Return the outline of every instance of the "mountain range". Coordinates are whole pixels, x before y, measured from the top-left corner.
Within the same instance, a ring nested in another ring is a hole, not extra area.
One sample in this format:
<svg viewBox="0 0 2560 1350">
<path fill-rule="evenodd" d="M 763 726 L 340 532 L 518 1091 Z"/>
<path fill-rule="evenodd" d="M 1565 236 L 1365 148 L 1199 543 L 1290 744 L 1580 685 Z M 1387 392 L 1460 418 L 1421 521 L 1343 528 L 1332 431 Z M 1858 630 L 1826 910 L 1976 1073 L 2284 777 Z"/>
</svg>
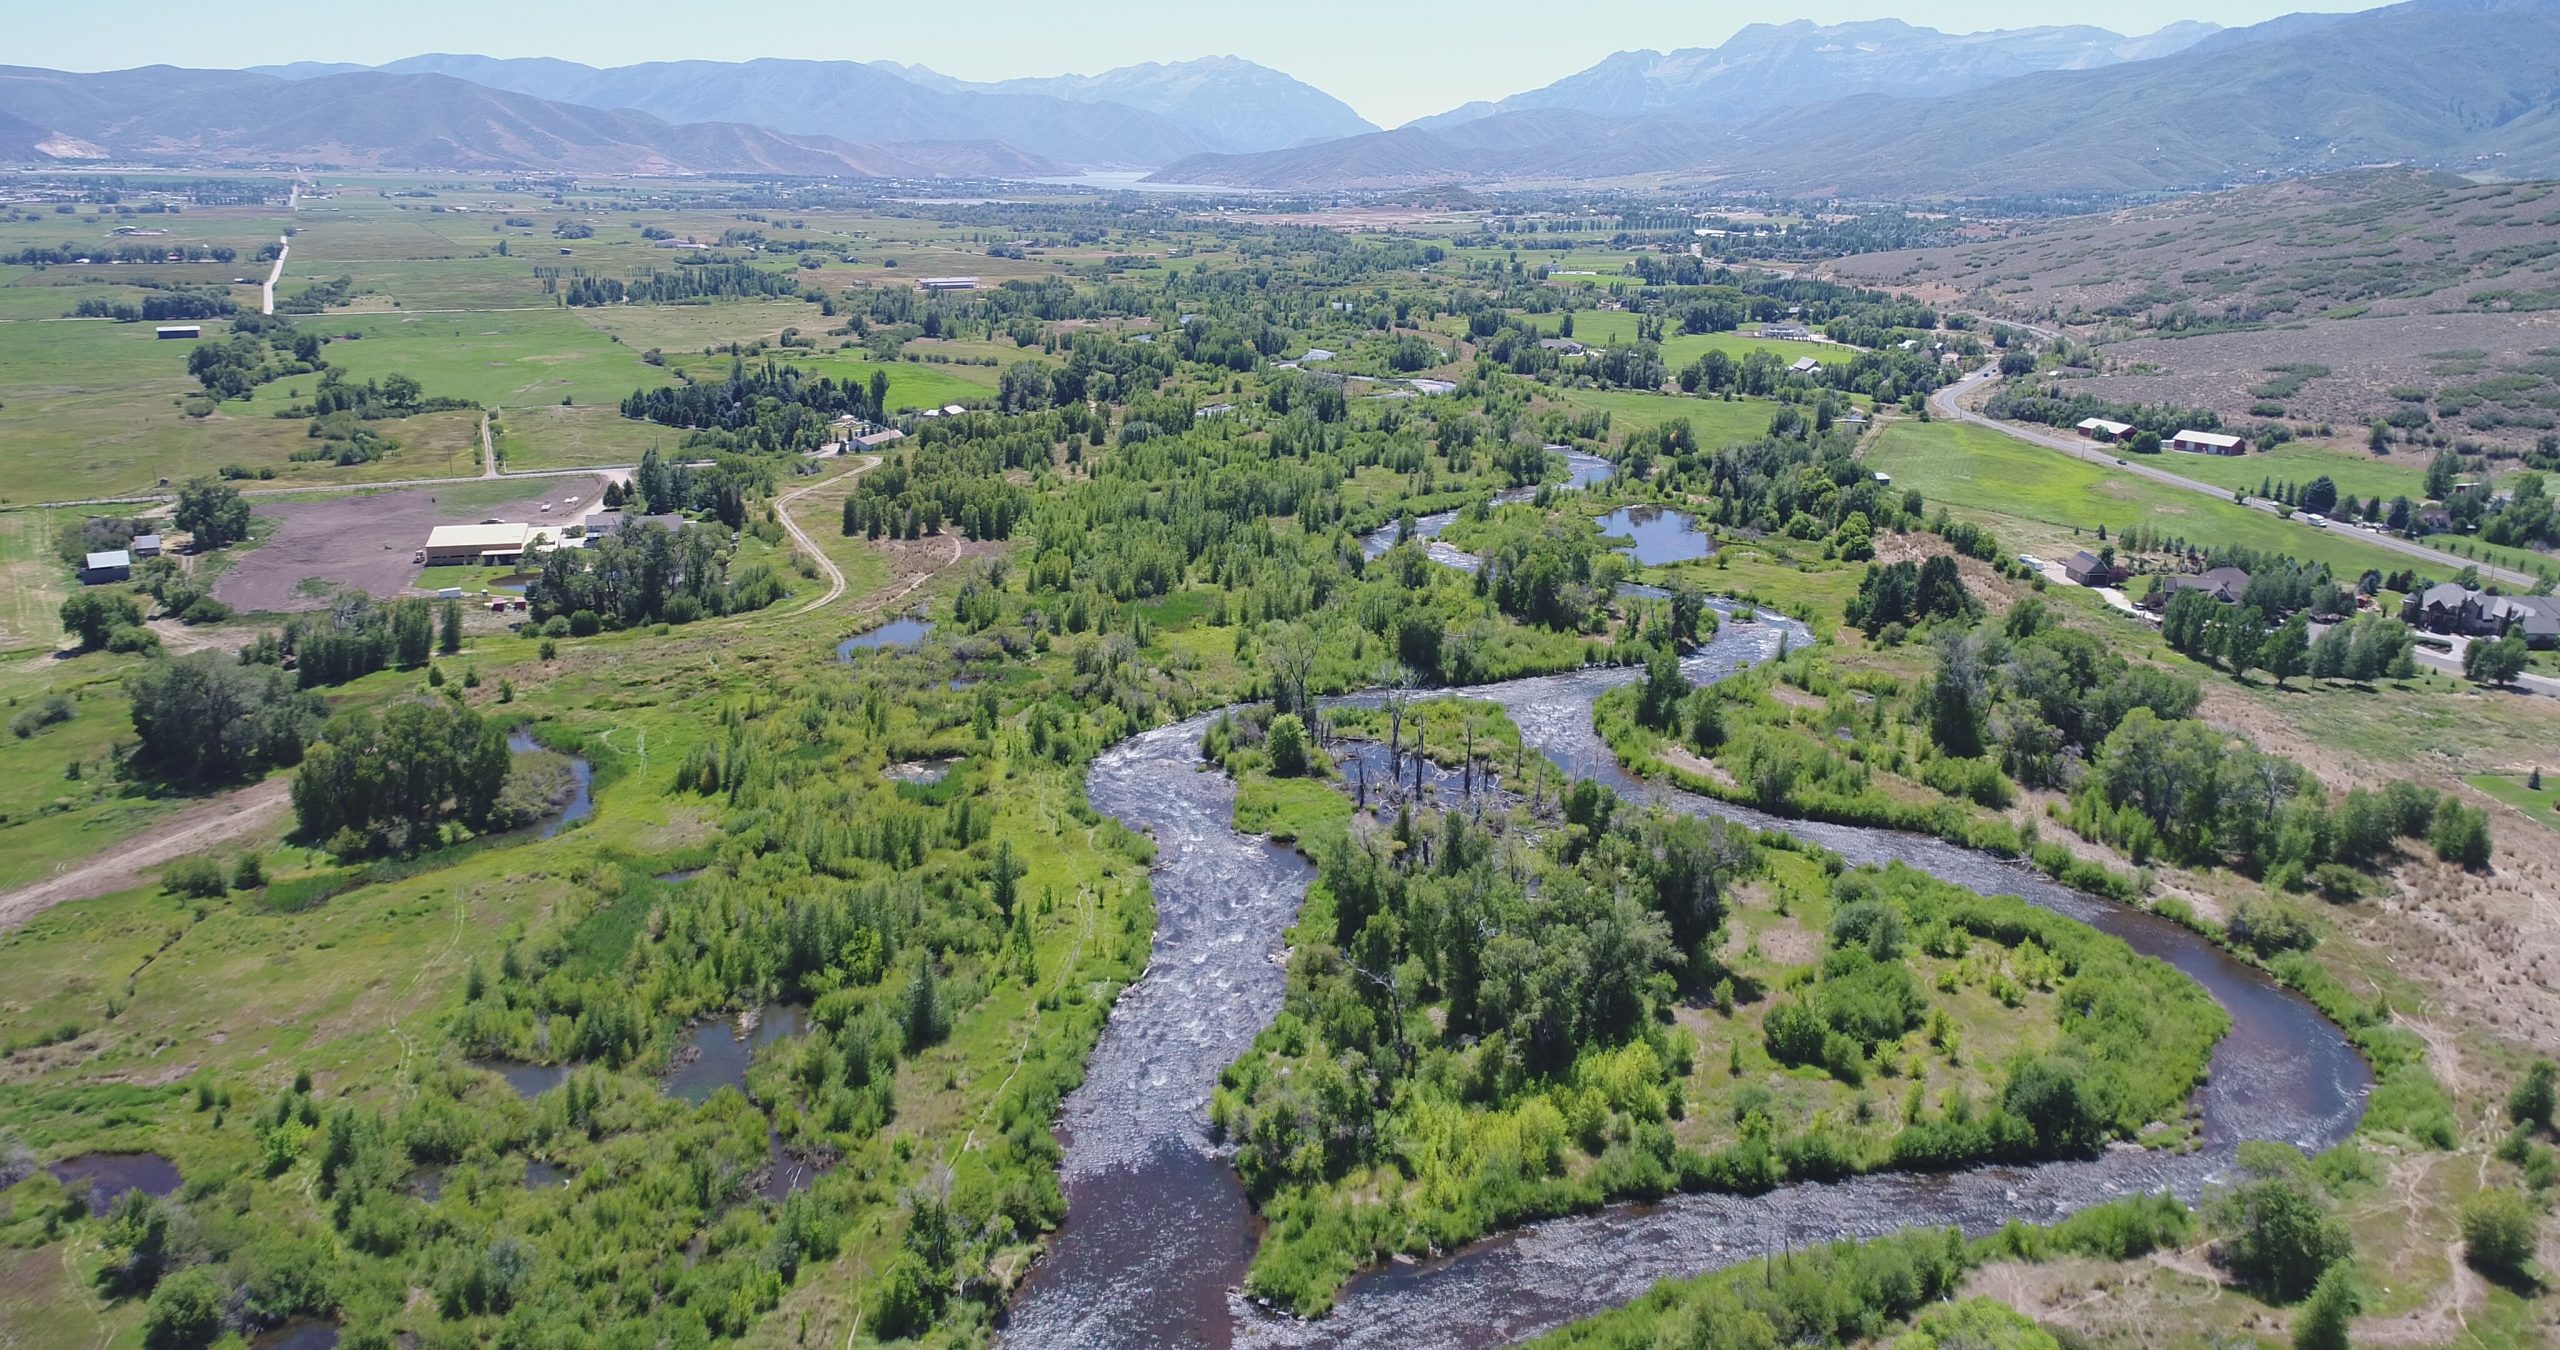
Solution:
<svg viewBox="0 0 2560 1350">
<path fill-rule="evenodd" d="M 1828 60 L 1846 83 L 1891 61 L 1836 30 L 1781 26 L 1749 35 L 1755 61 L 1614 59 L 1504 109 L 1276 152 L 1195 156 L 1158 171 L 1159 181 L 1276 189 L 1643 177 L 1782 191 L 1893 196 L 2063 194 L 2178 191 L 2382 163 L 2411 163 L 2524 176 L 2560 173 L 2560 0 L 2417 0 L 2352 15 L 2293 15 L 2250 28 L 2198 33 L 2165 30 L 2170 40 L 2196 39 L 2166 55 L 2059 66 L 1930 97 L 1862 91 L 1839 96 L 1804 63 Z M 2014 58 L 2122 51 L 2093 40 L 2077 48 L 2053 35 L 2073 30 L 2032 30 L 2043 35 Z M 1777 87 L 1781 69 L 1812 97 L 1752 115 L 1734 112 Z M 1944 36 L 1914 29 L 1924 47 Z"/>
<path fill-rule="evenodd" d="M 599 68 L 563 60 L 427 54 L 373 68 L 388 74 L 436 74 L 570 106 L 636 110 L 673 122 L 742 122 L 788 132 L 887 143 L 994 140 L 1068 164 L 1130 168 L 1155 166 L 1201 151 L 1252 152 L 1376 130 L 1339 101 L 1274 70 L 1232 57 L 1127 67 L 1093 77 L 1071 76 L 977 85 L 897 63 L 764 59 L 741 62 L 682 61 Z M 261 68 L 285 79 L 336 77 L 365 68 L 308 64 Z"/>
<path fill-rule="evenodd" d="M 2043 70 L 2089 68 L 2172 55 L 2224 30 L 2211 22 L 2181 22 L 2146 37 L 2128 37 L 2084 24 L 1953 35 L 1888 19 L 1823 26 L 1807 21 L 1750 24 L 1719 47 L 1621 52 L 1549 86 L 1492 102 L 1479 102 L 1407 124 L 1421 130 L 1438 130 L 1507 113 L 1564 110 L 1617 119 L 1665 114 L 1710 123 L 1739 121 L 1815 99 L 1873 92 L 1926 96 L 1957 93 Z"/>
<path fill-rule="evenodd" d="M 603 68 L 557 59 L 428 54 L 373 67 L 305 63 L 236 72 L 155 67 L 90 75 L 0 66 L 0 161 L 297 164 L 309 168 L 390 168 L 908 177 L 1035 177 L 1099 168 L 1154 170 L 1155 181 L 1297 191 L 1618 180 L 1898 198 L 2175 192 L 2387 162 L 2510 176 L 2560 175 L 2560 0 L 2414 0 L 2356 14 L 2295 14 L 2241 29 L 2189 21 L 2135 38 L 2080 24 L 1955 35 L 1898 22 L 1750 24 L 1718 47 L 1623 52 L 1548 86 L 1380 131 L 1327 93 L 1235 56 L 982 84 L 887 61 L 676 61 Z"/>
<path fill-rule="evenodd" d="M 443 75 L 358 72 L 295 81 L 244 71 L 192 70 L 162 66 L 93 75 L 0 66 L 0 152 L 23 159 L 298 165 L 310 167 L 631 173 L 728 172 L 857 177 L 1029 176 L 1058 172 L 1058 165 L 995 141 L 885 145 L 786 133 L 736 122 L 671 123 L 645 113 L 567 105 L 518 95 Z"/>
</svg>

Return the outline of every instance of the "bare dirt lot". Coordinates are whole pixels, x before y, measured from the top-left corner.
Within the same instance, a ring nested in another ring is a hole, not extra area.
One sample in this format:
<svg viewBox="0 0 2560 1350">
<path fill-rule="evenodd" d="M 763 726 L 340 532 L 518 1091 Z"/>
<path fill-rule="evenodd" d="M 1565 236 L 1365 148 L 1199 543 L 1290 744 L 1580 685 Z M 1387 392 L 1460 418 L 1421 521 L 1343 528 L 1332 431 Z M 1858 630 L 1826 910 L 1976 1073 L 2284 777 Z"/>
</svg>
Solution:
<svg viewBox="0 0 2560 1350">
<path fill-rule="evenodd" d="M 401 594 L 416 581 L 421 568 L 411 559 L 435 525 L 472 523 L 484 519 L 535 520 L 539 504 L 576 495 L 591 503 L 602 493 L 604 478 L 550 477 L 522 484 L 460 484 L 450 489 L 410 489 L 338 498 L 261 501 L 254 512 L 279 523 L 271 539 L 241 556 L 214 584 L 214 597 L 244 614 L 322 609 L 335 588 L 358 589 L 379 598 Z"/>
</svg>

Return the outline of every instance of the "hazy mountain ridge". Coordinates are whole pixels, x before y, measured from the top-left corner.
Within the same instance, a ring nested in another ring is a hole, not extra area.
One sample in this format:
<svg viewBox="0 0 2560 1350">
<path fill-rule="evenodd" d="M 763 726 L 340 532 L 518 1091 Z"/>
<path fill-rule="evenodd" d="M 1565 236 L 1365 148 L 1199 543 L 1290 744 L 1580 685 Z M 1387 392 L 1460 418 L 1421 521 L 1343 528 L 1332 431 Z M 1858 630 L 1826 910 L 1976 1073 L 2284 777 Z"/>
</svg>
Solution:
<svg viewBox="0 0 2560 1350">
<path fill-rule="evenodd" d="M 386 73 L 436 73 L 556 102 L 644 111 L 672 121 L 736 121 L 792 132 L 877 141 L 997 140 L 1070 163 L 1145 168 L 1203 150 L 1255 151 L 1376 129 L 1333 97 L 1275 70 L 1233 57 L 1124 67 L 1098 75 L 1019 79 L 990 84 L 957 80 L 921 66 L 876 62 L 787 60 L 661 62 L 606 68 L 550 58 L 504 58 L 434 52 L 384 64 Z M 322 62 L 262 68 L 287 79 L 348 73 L 346 68 Z"/>
<path fill-rule="evenodd" d="M 1907 196 L 2175 191 L 2388 162 L 2491 169 L 2511 174 L 2560 173 L 2560 0 L 2420 0 L 2351 16 L 2291 16 L 2251 29 L 2218 32 L 2173 55 L 2078 70 L 2042 70 L 1956 95 L 1921 97 L 1868 94 L 1780 110 L 1723 130 L 1679 113 L 1654 114 L 1653 126 L 1686 123 L 1690 133 L 1645 140 L 1592 129 L 1587 170 L 1550 170 L 1572 156 L 1551 143 L 1526 156 L 1472 128 L 1551 112 L 1516 111 L 1439 128 L 1401 128 L 1394 144 L 1366 136 L 1274 154 L 1196 157 L 1159 171 L 1161 181 L 1299 190 L 1390 182 L 1395 163 L 1430 164 L 1426 183 L 1657 175 L 1702 178 L 1773 190 Z M 1659 91 L 1622 82 L 1614 98 L 1657 97 Z M 1600 116 L 1597 126 L 1624 127 L 1628 119 Z"/>
<path fill-rule="evenodd" d="M 1408 124 L 1424 130 L 1442 130 L 1487 116 L 1533 110 L 1569 110 L 1609 117 L 1669 115 L 1710 122 L 1737 123 L 1777 109 L 1863 92 L 1927 95 L 1952 94 L 2042 70 L 2083 69 L 2174 54 L 2222 30 L 2215 24 L 2189 21 L 2138 38 L 2083 24 L 1955 34 L 1886 19 L 1829 25 L 1803 20 L 1749 25 L 1719 47 L 1621 52 L 1548 86 L 1491 102 L 1480 102 Z"/>
<path fill-rule="evenodd" d="M 145 161 L 289 163 L 311 167 L 604 172 L 755 172 L 818 176 L 902 177 L 1019 175 L 1054 171 L 1055 165 L 1003 145 L 954 143 L 889 146 L 783 133 L 739 123 L 671 123 L 644 113 L 560 104 L 440 75 L 361 72 L 292 80 L 248 72 L 192 70 L 163 66 L 94 74 L 0 67 L 0 117 L 0 151 L 22 158 L 107 157 Z M 43 130 L 47 138 L 22 146 L 18 122 Z"/>
<path fill-rule="evenodd" d="M 918 65 L 873 63 L 915 83 L 951 91 L 1046 96 L 1070 101 L 1119 103 L 1170 119 L 1214 152 L 1253 152 L 1378 131 L 1377 127 L 1331 94 L 1281 72 L 1232 55 L 1171 63 L 1148 62 L 1114 69 L 1095 76 L 1072 75 L 1020 78 L 990 83 L 963 81 Z"/>
</svg>

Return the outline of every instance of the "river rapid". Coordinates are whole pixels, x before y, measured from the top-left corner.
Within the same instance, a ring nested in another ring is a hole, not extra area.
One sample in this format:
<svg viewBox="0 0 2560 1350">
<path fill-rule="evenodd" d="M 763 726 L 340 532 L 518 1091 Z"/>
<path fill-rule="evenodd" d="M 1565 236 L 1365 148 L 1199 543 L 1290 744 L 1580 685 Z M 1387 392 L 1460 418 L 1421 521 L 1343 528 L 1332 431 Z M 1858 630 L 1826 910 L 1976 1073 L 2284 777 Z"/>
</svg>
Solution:
<svg viewBox="0 0 2560 1350">
<path fill-rule="evenodd" d="M 1215 712 L 1139 735 L 1097 758 L 1087 780 L 1093 808 L 1156 838 L 1157 927 L 1149 971 L 1123 994 L 1059 1123 L 1068 1220 L 1010 1310 L 1003 1339 L 1015 1346 L 1288 1346 L 1473 1347 L 1508 1343 L 1633 1300 L 1661 1279 L 1707 1272 L 1796 1246 L 1923 1225 L 1985 1233 L 2014 1218 L 2043 1223 L 2122 1195 L 2165 1190 L 2192 1202 L 2228 1169 L 2239 1141 L 2271 1138 L 2316 1151 L 2345 1140 L 2361 1117 L 2371 1073 L 2340 1031 L 2300 998 L 2173 922 L 2063 888 L 2027 868 L 1923 836 L 1778 818 L 1629 778 L 1592 727 L 1591 706 L 1603 692 L 1644 678 L 1634 668 L 1582 670 L 1453 692 L 1501 704 L 1532 747 L 1570 775 L 1600 780 L 1630 799 L 1795 834 L 1863 865 L 1897 861 L 1976 892 L 2012 895 L 2108 932 L 2186 973 L 2229 1012 L 2232 1024 L 2197 1095 L 2201 1145 L 2181 1154 L 2114 1146 L 2096 1159 L 1789 1185 L 1759 1196 L 1689 1195 L 1539 1223 L 1423 1264 L 1391 1266 L 1353 1280 L 1330 1315 L 1308 1322 L 1264 1312 L 1238 1294 L 1259 1227 L 1207 1119 L 1216 1078 L 1278 1012 L 1284 992 L 1283 942 L 1314 869 L 1288 849 L 1232 830 L 1233 784 L 1199 761 L 1199 743 Z M 1719 635 L 1682 664 L 1693 683 L 1717 681 L 1811 640 L 1803 626 L 1769 616 L 1744 623 L 1723 605 Z"/>
</svg>

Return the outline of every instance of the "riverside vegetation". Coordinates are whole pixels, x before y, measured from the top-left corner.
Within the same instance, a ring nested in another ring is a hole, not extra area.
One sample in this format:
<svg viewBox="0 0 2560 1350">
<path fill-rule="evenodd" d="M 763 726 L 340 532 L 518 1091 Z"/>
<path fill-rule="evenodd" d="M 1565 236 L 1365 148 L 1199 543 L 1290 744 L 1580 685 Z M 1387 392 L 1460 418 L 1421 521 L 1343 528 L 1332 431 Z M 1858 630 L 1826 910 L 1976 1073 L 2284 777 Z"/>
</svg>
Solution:
<svg viewBox="0 0 2560 1350">
<path fill-rule="evenodd" d="M 1239 781 L 1237 824 L 1294 840 L 1319 866 L 1293 938 L 1285 1005 L 1210 1104 L 1268 1230 L 1250 1288 L 1313 1313 L 1361 1266 L 1617 1199 L 2190 1143 L 2185 1104 L 2225 1020 L 2192 983 L 2067 919 L 1898 870 L 1855 869 L 1788 837 L 1661 813 L 1538 764 L 1498 710 L 1413 693 L 1606 663 L 1649 670 L 1596 714 L 1626 764 L 1777 813 L 1920 829 L 2034 862 L 2079 887 L 2156 904 L 2163 874 L 2244 899 L 2189 919 L 2280 970 L 2348 1025 L 2382 1074 L 2367 1135 L 2465 1149 L 2538 1221 L 2550 1113 L 2474 1142 L 2462 1108 L 2336 921 L 2427 863 L 2494 869 L 2514 825 L 2433 784 L 2358 791 L 2217 731 L 2212 693 L 2183 655 L 2035 585 L 1999 544 L 2009 523 L 1876 480 L 1857 419 L 1908 418 L 1951 372 L 1922 348 L 1987 349 L 1970 321 L 1872 291 L 1687 264 L 1608 288 L 1535 273 L 1468 231 L 1350 234 L 1084 196 L 921 206 L 799 186 L 628 183 L 509 208 L 578 221 L 582 274 L 538 276 L 453 222 L 471 256 L 370 265 L 412 221 L 367 200 L 308 220 L 293 249 L 352 279 L 292 322 L 238 323 L 182 382 L 226 417 L 172 416 L 226 438 L 263 410 L 294 442 L 230 441 L 246 468 L 335 483 L 403 460 L 398 428 L 442 395 L 497 409 L 511 454 L 554 455 L 563 398 L 631 450 L 633 506 L 686 518 L 545 560 L 519 626 L 410 598 L 344 596 L 306 615 L 203 615 L 211 651 L 152 652 L 155 620 L 195 614 L 205 557 L 140 595 L 103 587 L 60 616 L 91 651 L 10 657 L 0 845 L 30 874 L 141 838 L 186 795 L 281 784 L 292 816 L 129 889 L 37 913 L 0 941 L 22 983 L 0 1009 L 0 1314 L 33 1342 L 199 1346 L 316 1319 L 356 1344 L 984 1341 L 1065 1211 L 1050 1127 L 1121 991 L 1147 967 L 1152 845 L 1085 804 L 1093 757 L 1143 729 L 1237 704 L 1207 749 Z M 1640 1319 L 1738 1307 L 1745 1344 L 2028 1334 L 1977 1301 L 1938 1304 L 1990 1260 L 2120 1260 L 2251 1220 L 2144 1200 L 1969 1246 L 1932 1233 L 1788 1257 L 1785 1282 L 1718 1277 L 1564 1335 L 1633 1345 Z M 1718 632 L 1711 592 L 1810 619 L 1815 646 L 1695 691 L 1671 659 Z M 1718 534 L 1708 559 L 1640 570 L 1591 523 L 1609 505 L 1670 505 Z M 651 259 L 649 229 L 719 237 L 744 212 L 780 247 L 711 249 L 699 277 L 610 287 L 603 259 Z M 126 509 L 32 513 L 2 560 L 69 597 L 56 543 L 137 533 Z M 2354 1147 L 2304 1170 L 2257 1157 L 2261 1212 L 2326 1214 L 2368 1185 Z M 1793 305 L 1854 346 L 1812 373 L 1711 344 Z M 1379 740 L 1491 789 L 1464 805 L 1364 803 Z M 123 1150 L 165 1155 L 183 1180 L 102 1200 L 46 1165 Z M 188 511 L 233 551 L 260 547 L 245 501 L 187 449 Z M 489 310 L 474 338 L 346 306 L 440 287 Z M 890 602 L 930 616 L 920 648 L 835 659 L 835 639 Z M 908 431 L 857 477 L 808 456 L 844 415 Z M 1473 574 L 1363 538 L 1441 511 Z M 698 1104 L 663 1087 L 728 1025 L 742 1066 Z M 1573 317 L 1629 328 L 1616 361 L 1586 361 L 1537 342 Z M 784 530 L 787 512 L 851 578 L 846 601 L 802 615 L 823 571 Z M 541 838 L 571 762 L 591 770 L 594 814 Z M 927 297 L 902 281 L 935 257 L 998 284 Z M 1605 453 L 1617 476 L 1576 494 L 1552 445 Z M 2513 1207 L 2482 1202 L 2481 1246 L 2515 1262 Z M 2318 1304 L 2314 1287 L 2235 1270 L 2235 1285 Z M 1388 672 L 1395 711 L 1330 705 Z M 1047 240 L 1048 262 L 986 257 L 995 237 Z M 2488 1316 L 2518 1325 L 2529 1297 L 2500 1284 Z M 560 359 L 559 384 L 520 377 L 527 353 Z"/>
</svg>

